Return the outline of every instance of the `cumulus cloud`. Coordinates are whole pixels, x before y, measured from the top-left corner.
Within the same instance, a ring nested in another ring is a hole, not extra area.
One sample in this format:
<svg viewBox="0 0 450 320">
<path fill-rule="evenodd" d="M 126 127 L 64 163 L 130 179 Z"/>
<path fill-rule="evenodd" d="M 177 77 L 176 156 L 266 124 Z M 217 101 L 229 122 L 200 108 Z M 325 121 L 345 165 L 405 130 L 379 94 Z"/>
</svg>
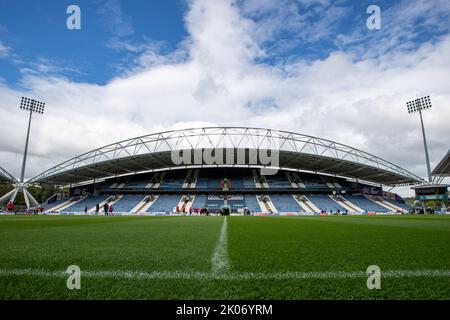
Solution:
<svg viewBox="0 0 450 320">
<path fill-rule="evenodd" d="M 257 34 L 261 24 L 249 15 L 251 8 L 244 9 L 240 2 L 225 0 L 191 0 L 185 18 L 189 37 L 183 44 L 183 59 L 171 59 L 154 49 L 148 62 L 143 54 L 140 66 L 102 86 L 86 83 L 76 83 L 64 77 L 25 74 L 21 83 L 25 90 L 20 91 L 0 82 L 0 117 L 3 123 L 0 127 L 0 165 L 18 174 L 25 135 L 26 115 L 18 110 L 17 104 L 22 94 L 47 101 L 46 115 L 35 117 L 29 155 L 28 178 L 68 158 L 106 144 L 140 135 L 165 130 L 210 125 L 231 126 L 250 126 L 289 130 L 330 139 L 365 150 L 400 165 L 421 176 L 426 176 L 421 136 L 418 117 L 406 114 L 405 102 L 420 94 L 431 94 L 434 106 L 424 114 L 429 140 L 432 163 L 436 164 L 449 148 L 450 90 L 450 35 L 444 35 L 437 41 L 426 41 L 416 49 L 407 51 L 394 51 L 376 56 L 361 57 L 355 51 L 335 50 L 325 58 L 311 61 L 298 60 L 286 61 L 281 65 L 261 63 L 257 60 L 268 55 L 264 42 Z M 323 1 L 323 6 L 329 5 L 327 1 Z M 267 1 L 268 9 L 272 2 Z"/>
</svg>

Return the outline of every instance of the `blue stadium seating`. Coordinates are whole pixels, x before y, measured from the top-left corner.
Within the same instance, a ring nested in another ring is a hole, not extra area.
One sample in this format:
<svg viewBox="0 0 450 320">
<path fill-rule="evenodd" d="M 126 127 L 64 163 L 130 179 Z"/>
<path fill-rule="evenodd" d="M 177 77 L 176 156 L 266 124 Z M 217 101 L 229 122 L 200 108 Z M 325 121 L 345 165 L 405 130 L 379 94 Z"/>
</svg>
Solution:
<svg viewBox="0 0 450 320">
<path fill-rule="evenodd" d="M 401 208 L 409 211 L 410 209 L 411 211 L 411 206 L 408 205 L 402 202 L 389 199 L 385 198 L 381 198 L 385 201 L 392 204 L 397 206 Z"/>
<path fill-rule="evenodd" d="M 160 185 L 159 189 L 172 190 L 181 189 L 184 183 L 186 175 L 184 171 L 175 171 L 173 172 L 169 172 L 165 175 L 163 180 Z"/>
<path fill-rule="evenodd" d="M 244 178 L 243 176 L 243 184 L 245 189 L 255 189 L 256 187 L 255 182 L 253 178 L 254 177 L 249 176 L 245 176 Z"/>
<path fill-rule="evenodd" d="M 42 207 L 45 212 L 47 210 L 53 208 L 63 203 L 69 199 L 68 197 L 64 197 L 49 204 L 46 203 L 42 204 Z"/>
<path fill-rule="evenodd" d="M 220 189 L 221 188 L 220 185 L 220 180 L 218 179 L 213 178 L 209 178 L 207 181 L 207 188 L 212 190 L 216 189 Z"/>
<path fill-rule="evenodd" d="M 125 195 L 119 200 L 113 204 L 113 211 L 116 212 L 129 212 L 139 204 L 145 197 L 144 195 Z"/>
<path fill-rule="evenodd" d="M 224 199 L 209 199 L 207 198 L 205 206 L 207 207 L 209 211 L 213 211 L 220 210 L 224 205 Z"/>
<path fill-rule="evenodd" d="M 235 199 L 237 198 L 232 199 L 228 199 L 227 202 L 230 207 L 230 208 L 232 211 L 236 211 L 239 209 L 243 209 L 245 206 L 245 201 L 243 197 L 241 198 L 243 199 Z"/>
<path fill-rule="evenodd" d="M 237 178 L 229 179 L 229 185 L 231 185 L 231 189 L 238 189 L 240 190 L 245 188 L 244 182 L 243 180 L 236 177 Z"/>
<path fill-rule="evenodd" d="M 302 211 L 302 209 L 295 199 L 293 197 L 291 194 L 274 194 L 269 196 L 271 200 L 278 212 L 298 212 Z"/>
<path fill-rule="evenodd" d="M 197 179 L 196 186 L 197 189 L 207 189 L 208 187 L 208 179 L 206 178 L 202 178 L 198 177 Z"/>
<path fill-rule="evenodd" d="M 250 211 L 255 212 L 260 212 L 262 211 L 260 206 L 257 200 L 255 195 L 244 195 L 245 203 L 245 205 Z"/>
<path fill-rule="evenodd" d="M 200 170 L 198 178 L 197 177 L 196 189 L 203 189 L 216 190 L 221 189 L 221 181 L 225 178 L 225 174 L 223 170 L 213 169 L 208 169 L 206 170 Z"/>
<path fill-rule="evenodd" d="M 339 210 L 340 212 L 344 212 L 347 210 L 341 206 L 327 195 L 308 195 L 307 198 L 318 208 L 323 211 L 329 212 L 334 211 L 332 212 L 336 212 Z"/>
<path fill-rule="evenodd" d="M 99 204 L 104 201 L 110 196 L 108 195 L 100 195 L 98 196 L 89 196 L 79 202 L 72 205 L 61 211 L 64 212 L 73 212 L 75 213 L 84 212 L 85 206 L 89 210 L 93 208 L 98 204 Z M 103 209 L 104 208 L 100 208 L 101 213 Z"/>
<path fill-rule="evenodd" d="M 181 199 L 181 195 L 159 195 L 157 199 L 150 208 L 147 209 L 146 212 L 172 212 L 175 207 L 177 206 Z"/>
<path fill-rule="evenodd" d="M 205 195 L 200 194 L 195 196 L 194 201 L 191 207 L 193 209 L 198 208 L 199 210 L 206 207 L 206 202 L 207 196 Z"/>
<path fill-rule="evenodd" d="M 341 190 L 343 187 L 340 180 L 337 179 L 333 177 L 331 177 L 325 176 L 327 177 L 323 177 L 324 182 L 327 183 L 331 183 L 333 185 L 332 189 Z M 337 183 L 338 183 L 340 187 L 338 187 L 334 184 Z"/>
<path fill-rule="evenodd" d="M 299 176 L 304 184 L 306 188 L 313 190 L 328 190 L 330 189 L 321 177 L 315 175 L 303 173 L 299 173 Z"/>
<path fill-rule="evenodd" d="M 345 198 L 360 208 L 368 212 L 387 212 L 390 211 L 386 208 L 377 204 L 369 199 L 362 195 L 346 195 Z"/>
<path fill-rule="evenodd" d="M 127 180 L 126 185 L 125 183 L 125 188 L 138 189 L 140 189 L 145 188 L 150 181 L 150 177 L 146 176 L 141 176 L 137 177 L 133 177 Z"/>
<path fill-rule="evenodd" d="M 267 182 L 269 186 L 269 188 L 274 189 L 281 189 L 292 188 L 292 186 L 285 174 L 284 172 L 279 172 L 275 175 L 273 175 L 265 176 Z"/>
<path fill-rule="evenodd" d="M 114 194 L 124 194 L 123 198 L 114 204 L 114 212 L 128 212 L 136 206 L 150 191 L 144 190 L 148 183 L 158 181 L 164 176 L 160 186 L 163 193 L 172 194 L 172 196 L 162 195 L 156 201 L 147 211 L 152 212 L 172 212 L 173 208 L 177 206 L 182 196 L 187 194 L 183 185 L 189 169 L 181 169 L 155 173 L 145 173 L 123 177 L 112 178 L 92 185 L 85 185 L 73 188 L 71 194 L 95 193 L 95 190 L 103 189 L 103 193 L 110 192 Z M 219 190 L 223 188 L 223 183 L 226 179 L 231 192 L 237 192 L 244 195 L 244 200 L 228 200 L 227 203 L 231 210 L 235 211 L 246 206 L 252 211 L 258 212 L 266 210 L 260 208 L 255 195 L 250 195 L 245 191 L 257 189 L 252 173 L 252 169 L 233 167 L 224 168 L 201 168 L 196 183 L 196 189 L 201 191 L 204 195 L 196 195 L 192 207 L 200 209 L 207 207 L 211 212 L 222 208 L 225 203 L 223 199 L 215 200 L 208 200 L 206 194 L 214 195 L 221 194 Z M 364 188 L 370 190 L 370 186 L 346 180 L 342 178 L 330 176 L 323 177 L 316 174 L 305 172 L 291 172 L 295 182 L 297 174 L 306 187 L 300 189 L 320 210 L 345 212 L 344 208 L 328 196 L 335 187 L 331 188 L 326 183 L 338 183 L 344 189 L 348 190 L 345 196 L 350 201 L 362 209 L 368 211 L 387 212 L 389 210 L 362 196 L 347 196 L 357 192 L 364 195 Z M 301 212 L 302 208 L 291 195 L 292 186 L 285 171 L 281 170 L 275 175 L 263 176 L 268 185 L 268 189 L 258 191 L 267 193 L 271 198 L 276 209 L 280 212 Z M 77 204 L 73 204 L 63 212 L 75 213 L 82 213 L 86 204 L 89 210 L 99 203 L 106 199 L 107 195 L 96 197 L 90 197 Z M 42 205 L 44 210 L 58 205 L 67 199 L 61 199 L 60 201 Z M 409 206 L 389 199 L 385 200 L 409 211 Z M 110 189 L 112 185 L 117 186 L 121 184 L 126 184 L 114 192 Z M 129 195 L 133 192 L 129 189 L 135 189 L 134 195 Z M 322 195 L 307 195 L 318 193 Z M 273 190 L 280 194 L 274 194 Z"/>
</svg>

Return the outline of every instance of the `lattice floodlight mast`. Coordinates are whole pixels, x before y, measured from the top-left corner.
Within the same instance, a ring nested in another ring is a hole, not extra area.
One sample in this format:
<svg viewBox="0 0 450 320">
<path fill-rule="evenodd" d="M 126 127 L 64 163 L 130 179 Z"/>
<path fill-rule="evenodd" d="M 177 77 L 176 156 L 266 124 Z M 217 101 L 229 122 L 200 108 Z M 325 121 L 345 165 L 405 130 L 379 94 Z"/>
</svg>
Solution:
<svg viewBox="0 0 450 320">
<path fill-rule="evenodd" d="M 30 131 L 32 116 L 33 113 L 41 114 L 41 116 L 44 112 L 45 108 L 45 103 L 32 99 L 24 97 L 22 97 L 20 107 L 21 109 L 29 112 L 29 119 L 27 133 L 25 146 L 22 165 L 20 180 L 20 183 L 23 183 L 24 179 L 26 161 L 28 148 L 29 139 Z"/>
<path fill-rule="evenodd" d="M 38 206 L 39 204 L 34 198 L 26 189 L 24 182 L 25 171 L 29 140 L 31 124 L 32 117 L 33 113 L 43 114 L 45 109 L 45 103 L 37 100 L 24 97 L 21 98 L 20 109 L 29 112 L 29 119 L 28 123 L 26 139 L 24 151 L 21 171 L 20 178 L 19 182 L 15 184 L 15 189 L 7 194 L 0 198 L 0 202 L 10 199 L 13 203 L 15 199 L 18 192 L 22 192 L 28 209 L 32 207 Z"/>
<path fill-rule="evenodd" d="M 423 140 L 424 145 L 426 162 L 427 168 L 428 178 L 428 182 L 431 183 L 432 179 L 430 163 L 427 143 L 424 125 L 423 122 L 422 111 L 431 108 L 432 104 L 431 103 L 430 96 L 423 97 L 413 100 L 406 103 L 409 115 L 418 112 L 420 116 Z"/>
</svg>

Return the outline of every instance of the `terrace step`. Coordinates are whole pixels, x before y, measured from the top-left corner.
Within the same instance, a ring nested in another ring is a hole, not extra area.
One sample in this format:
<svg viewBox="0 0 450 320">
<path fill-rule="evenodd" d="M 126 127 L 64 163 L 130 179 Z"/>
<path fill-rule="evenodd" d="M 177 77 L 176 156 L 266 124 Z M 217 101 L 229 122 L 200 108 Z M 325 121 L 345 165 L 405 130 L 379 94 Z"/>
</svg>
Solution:
<svg viewBox="0 0 450 320">
<path fill-rule="evenodd" d="M 408 213 L 408 211 L 392 203 L 385 201 L 380 198 L 375 197 L 367 195 L 365 196 L 372 201 L 373 201 L 379 205 L 384 207 L 390 210 L 391 211 L 395 212 L 399 211 L 403 213 Z"/>
<path fill-rule="evenodd" d="M 319 213 L 322 211 L 316 207 L 306 196 L 297 196 L 299 197 L 294 197 L 294 198 L 305 211 L 305 212 L 312 213 Z"/>
<path fill-rule="evenodd" d="M 73 198 L 63 204 L 56 209 L 55 208 L 55 212 L 59 212 L 58 213 L 73 205 L 75 205 L 79 202 L 83 201 L 84 199 L 88 197 L 89 196 L 85 196 L 76 201 L 69 201 L 74 199 Z"/>
<path fill-rule="evenodd" d="M 341 206 L 347 210 L 349 212 L 356 212 L 361 213 L 365 211 L 354 204 L 347 200 L 341 196 L 339 195 L 335 195 L 337 196 L 330 195 L 330 198 L 336 202 Z"/>
<path fill-rule="evenodd" d="M 156 201 L 158 197 L 158 196 L 153 197 L 153 199 L 152 200 L 148 200 L 149 196 L 145 196 L 143 200 L 130 211 L 130 213 L 135 214 L 146 212 Z"/>
<path fill-rule="evenodd" d="M 101 210 L 99 211 L 102 211 L 104 205 L 109 203 L 109 201 L 113 199 L 114 196 L 109 196 L 108 198 L 103 201 L 99 203 L 99 207 Z M 88 213 L 94 213 L 96 210 L 96 206 L 95 206 L 91 208 L 88 208 L 87 214 Z"/>
</svg>

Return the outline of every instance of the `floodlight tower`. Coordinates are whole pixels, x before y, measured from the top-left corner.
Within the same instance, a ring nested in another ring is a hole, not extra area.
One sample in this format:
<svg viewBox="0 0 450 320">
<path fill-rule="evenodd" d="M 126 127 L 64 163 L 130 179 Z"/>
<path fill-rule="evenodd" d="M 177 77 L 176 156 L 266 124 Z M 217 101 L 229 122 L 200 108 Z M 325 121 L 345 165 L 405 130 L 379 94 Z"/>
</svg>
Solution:
<svg viewBox="0 0 450 320">
<path fill-rule="evenodd" d="M 20 183 L 23 183 L 24 179 L 26 161 L 28 149 L 30 130 L 32 117 L 33 113 L 41 114 L 42 115 L 44 111 L 45 107 L 45 103 L 33 99 L 25 98 L 27 97 L 22 97 L 20 107 L 22 110 L 29 111 L 29 119 L 27 133 L 25 146 L 22 165 L 20 180 Z"/>
<path fill-rule="evenodd" d="M 431 183 L 432 182 L 430 162 L 429 158 L 428 149 L 425 131 L 422 114 L 422 111 L 431 108 L 431 101 L 429 96 L 424 96 L 426 97 L 417 98 L 414 100 L 407 102 L 407 107 L 409 115 L 410 114 L 416 113 L 418 112 L 420 116 L 421 126 L 425 152 L 426 162 L 427 167 L 428 179 L 429 183 Z"/>
<path fill-rule="evenodd" d="M 13 202 L 15 199 L 18 192 L 22 192 L 28 209 L 31 207 L 35 207 L 39 205 L 39 203 L 35 199 L 28 191 L 24 182 L 25 171 L 28 149 L 30 132 L 32 117 L 33 113 L 42 114 L 44 113 L 45 103 L 30 98 L 22 97 L 21 99 L 20 108 L 25 111 L 29 112 L 29 118 L 24 152 L 21 171 L 20 180 L 14 184 L 15 189 L 7 194 L 0 198 L 0 201 L 9 200 Z"/>
</svg>

